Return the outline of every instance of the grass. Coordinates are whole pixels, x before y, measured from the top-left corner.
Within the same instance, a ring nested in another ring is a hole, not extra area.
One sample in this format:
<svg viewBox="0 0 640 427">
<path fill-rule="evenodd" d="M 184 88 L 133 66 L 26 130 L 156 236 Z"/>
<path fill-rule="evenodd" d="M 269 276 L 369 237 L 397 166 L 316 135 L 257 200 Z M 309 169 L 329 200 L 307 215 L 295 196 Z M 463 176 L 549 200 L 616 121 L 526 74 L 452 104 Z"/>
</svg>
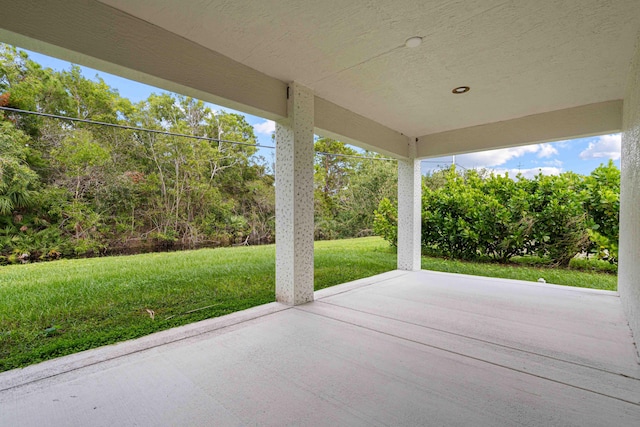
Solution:
<svg viewBox="0 0 640 427">
<path fill-rule="evenodd" d="M 191 251 L 61 261 L 0 267 L 0 372 L 95 347 L 142 336 L 154 332 L 233 312 L 274 301 L 275 247 L 271 246 L 206 249 Z M 396 257 L 381 238 L 366 238 L 336 241 L 317 242 L 315 246 L 315 288 L 319 289 L 395 269 Z M 154 311 L 153 319 L 147 310 Z"/>
<path fill-rule="evenodd" d="M 274 301 L 275 246 L 264 246 L 228 248 L 61 261 L 0 267 L 0 372 L 60 356 L 132 338 Z M 396 254 L 381 238 L 369 238 L 315 242 L 315 290 L 396 269 Z M 581 272 L 570 270 L 472 263 L 424 257 L 421 267 L 431 270 L 536 281 L 541 276 L 549 283 L 608 289 L 616 289 L 616 277 L 609 274 Z"/>
<path fill-rule="evenodd" d="M 503 278 L 520 280 L 533 281 L 543 278 L 547 283 L 568 286 L 576 286 L 595 289 L 612 290 L 617 290 L 617 275 L 591 271 L 578 271 L 574 269 L 526 266 L 515 264 L 506 265 L 502 264 L 480 263 L 462 261 L 431 257 L 422 257 L 422 268 L 428 270 L 475 275 L 480 276 Z"/>
</svg>

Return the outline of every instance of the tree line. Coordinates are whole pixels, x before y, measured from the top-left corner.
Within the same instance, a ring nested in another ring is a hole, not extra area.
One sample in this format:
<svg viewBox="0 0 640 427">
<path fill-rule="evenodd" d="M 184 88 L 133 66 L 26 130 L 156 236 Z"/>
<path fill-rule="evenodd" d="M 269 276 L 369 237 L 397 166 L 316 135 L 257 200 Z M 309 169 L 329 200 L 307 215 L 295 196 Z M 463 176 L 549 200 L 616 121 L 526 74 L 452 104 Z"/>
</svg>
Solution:
<svg viewBox="0 0 640 427">
<path fill-rule="evenodd" d="M 456 173 L 455 167 L 424 177 L 422 203 L 422 245 L 424 253 L 466 260 L 489 260 L 504 262 L 518 256 L 538 257 L 552 264 L 565 266 L 578 254 L 593 254 L 612 263 L 617 263 L 617 250 L 619 231 L 619 209 L 620 171 L 610 160 L 607 165 L 601 165 L 588 176 L 567 172 L 554 176 L 537 175 L 531 180 L 519 175 L 515 178 L 470 169 L 463 174 Z M 375 231 L 393 245 L 397 245 L 397 203 L 384 198 L 375 212 Z"/>
<path fill-rule="evenodd" d="M 26 53 L 7 45 L 0 45 L 0 106 L 10 108 L 152 130 L 158 133 L 18 113 L 14 111 L 0 111 L 0 264 L 117 253 L 133 253 L 153 250 L 267 243 L 275 241 L 275 195 L 273 163 L 258 154 L 254 130 L 243 115 L 213 110 L 202 101 L 174 94 L 152 94 L 144 101 L 132 103 L 98 77 L 94 80 L 86 78 L 76 65 L 65 71 L 56 71 L 43 67 L 30 59 Z M 340 142 L 321 138 L 316 141 L 316 150 L 331 154 L 316 155 L 315 190 L 316 238 L 325 239 L 372 234 L 373 211 L 384 196 L 394 198 L 396 174 L 394 162 L 362 160 L 356 157 L 376 155 L 369 153 L 360 153 Z"/>
</svg>

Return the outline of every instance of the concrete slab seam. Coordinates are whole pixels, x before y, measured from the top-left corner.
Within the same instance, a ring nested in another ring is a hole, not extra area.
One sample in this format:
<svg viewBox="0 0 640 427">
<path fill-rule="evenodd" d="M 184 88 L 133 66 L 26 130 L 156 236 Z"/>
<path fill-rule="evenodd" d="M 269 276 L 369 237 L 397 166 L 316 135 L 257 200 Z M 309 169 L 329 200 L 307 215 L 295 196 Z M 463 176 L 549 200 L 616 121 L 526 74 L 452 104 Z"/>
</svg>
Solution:
<svg viewBox="0 0 640 427">
<path fill-rule="evenodd" d="M 395 318 L 388 316 L 372 313 L 366 311 L 344 306 L 334 303 L 326 301 L 319 301 L 317 302 L 340 308 L 353 311 L 410 325 L 431 330 L 442 333 L 499 347 L 510 350 L 542 357 L 561 362 L 614 375 L 617 375 L 640 381 L 640 378 L 625 374 L 620 372 L 616 372 L 563 359 L 557 357 L 539 353 L 478 338 L 424 325 Z M 326 316 L 306 310 L 303 311 L 339 321 L 342 320 Z"/>
<path fill-rule="evenodd" d="M 315 299 L 318 300 L 346 293 L 358 289 L 381 283 L 408 275 L 412 273 L 412 272 L 407 271 L 394 270 L 383 274 L 396 273 L 384 278 L 379 278 L 379 275 L 369 277 L 323 289 L 315 292 Z M 339 289 L 347 286 L 347 289 L 341 290 Z M 357 283 L 361 281 L 363 283 Z M 326 290 L 328 292 L 322 292 Z"/>
<path fill-rule="evenodd" d="M 309 311 L 303 310 L 299 307 L 293 307 L 299 310 L 324 318 L 329 319 L 373 332 L 388 336 L 393 338 L 442 351 L 462 357 L 474 360 L 504 369 L 516 372 L 569 387 L 598 395 L 640 407 L 640 402 L 635 402 L 602 393 L 597 391 L 574 385 L 561 381 L 548 378 L 525 371 L 503 365 L 476 357 L 437 346 L 432 345 L 378 330 L 354 323 L 338 319 L 332 317 Z"/>
</svg>

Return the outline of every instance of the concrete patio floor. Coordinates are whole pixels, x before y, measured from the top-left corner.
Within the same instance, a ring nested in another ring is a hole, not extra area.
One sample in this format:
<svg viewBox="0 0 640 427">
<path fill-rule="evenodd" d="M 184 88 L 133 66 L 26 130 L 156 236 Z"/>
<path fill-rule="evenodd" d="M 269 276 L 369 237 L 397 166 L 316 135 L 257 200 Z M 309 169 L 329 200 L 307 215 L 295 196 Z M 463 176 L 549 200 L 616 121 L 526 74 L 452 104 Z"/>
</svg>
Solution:
<svg viewBox="0 0 640 427">
<path fill-rule="evenodd" d="M 275 303 L 126 342 L 0 374 L 0 426 L 326 425 L 416 425 L 513 426 L 517 425 L 640 426 L 640 368 L 633 340 L 616 293 L 525 282 L 441 273 L 395 271 L 316 292 L 315 302 L 293 308 Z"/>
</svg>

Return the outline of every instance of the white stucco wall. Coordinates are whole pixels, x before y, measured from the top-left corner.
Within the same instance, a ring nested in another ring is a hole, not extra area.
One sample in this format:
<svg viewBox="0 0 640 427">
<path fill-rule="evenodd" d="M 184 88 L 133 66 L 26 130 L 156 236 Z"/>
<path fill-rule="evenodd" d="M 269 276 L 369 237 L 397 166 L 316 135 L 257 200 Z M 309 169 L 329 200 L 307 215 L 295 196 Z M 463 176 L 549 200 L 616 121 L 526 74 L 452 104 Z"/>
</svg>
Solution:
<svg viewBox="0 0 640 427">
<path fill-rule="evenodd" d="M 636 343 L 640 344 L 640 40 L 639 40 L 630 73 L 623 106 L 623 123 L 621 173 L 619 264 L 618 288 Z"/>
</svg>

